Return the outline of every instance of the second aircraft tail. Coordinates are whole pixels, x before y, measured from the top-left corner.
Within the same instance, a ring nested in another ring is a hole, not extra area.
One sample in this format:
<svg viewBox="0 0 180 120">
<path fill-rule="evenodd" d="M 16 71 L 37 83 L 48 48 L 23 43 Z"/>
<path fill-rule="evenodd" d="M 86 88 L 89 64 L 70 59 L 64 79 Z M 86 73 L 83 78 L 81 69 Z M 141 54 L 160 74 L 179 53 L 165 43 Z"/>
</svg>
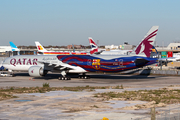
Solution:
<svg viewBox="0 0 180 120">
<path fill-rule="evenodd" d="M 39 52 L 46 52 L 47 50 L 37 41 L 35 41 L 36 46 Z"/>
<path fill-rule="evenodd" d="M 94 53 L 98 52 L 98 46 L 97 45 L 91 37 L 89 37 L 89 42 L 91 47 L 90 54 L 94 54 Z"/>
<path fill-rule="evenodd" d="M 9 43 L 11 47 L 12 51 L 20 51 L 17 47 L 13 42 L 9 42 Z"/>
</svg>

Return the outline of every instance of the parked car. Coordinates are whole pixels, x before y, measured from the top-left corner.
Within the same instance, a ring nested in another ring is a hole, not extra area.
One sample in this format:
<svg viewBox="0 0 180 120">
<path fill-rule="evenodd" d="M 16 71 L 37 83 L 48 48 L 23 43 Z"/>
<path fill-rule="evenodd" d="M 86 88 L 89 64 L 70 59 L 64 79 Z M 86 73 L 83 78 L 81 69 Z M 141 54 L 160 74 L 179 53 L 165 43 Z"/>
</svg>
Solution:
<svg viewBox="0 0 180 120">
<path fill-rule="evenodd" d="M 14 75 L 7 73 L 9 72 L 0 72 L 0 76 L 5 77 L 12 77 Z"/>
</svg>

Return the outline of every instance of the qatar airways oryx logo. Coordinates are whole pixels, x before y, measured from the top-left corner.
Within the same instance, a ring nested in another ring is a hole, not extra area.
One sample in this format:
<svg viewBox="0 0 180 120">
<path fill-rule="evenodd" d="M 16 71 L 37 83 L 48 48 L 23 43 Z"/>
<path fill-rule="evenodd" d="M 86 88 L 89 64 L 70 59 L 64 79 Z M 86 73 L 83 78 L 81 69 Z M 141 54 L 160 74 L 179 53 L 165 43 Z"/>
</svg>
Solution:
<svg viewBox="0 0 180 120">
<path fill-rule="evenodd" d="M 150 40 L 157 35 L 157 33 L 158 29 L 154 31 L 145 38 L 144 39 L 139 45 L 136 49 L 135 52 L 136 54 L 143 53 L 148 57 L 150 57 L 150 55 L 152 50 L 153 44 L 152 46 L 153 40 Z"/>
<path fill-rule="evenodd" d="M 14 66 L 19 65 L 37 65 L 37 58 L 31 59 L 30 57 L 29 59 L 25 58 L 21 58 L 17 59 L 13 58 L 10 60 L 10 64 Z"/>
</svg>

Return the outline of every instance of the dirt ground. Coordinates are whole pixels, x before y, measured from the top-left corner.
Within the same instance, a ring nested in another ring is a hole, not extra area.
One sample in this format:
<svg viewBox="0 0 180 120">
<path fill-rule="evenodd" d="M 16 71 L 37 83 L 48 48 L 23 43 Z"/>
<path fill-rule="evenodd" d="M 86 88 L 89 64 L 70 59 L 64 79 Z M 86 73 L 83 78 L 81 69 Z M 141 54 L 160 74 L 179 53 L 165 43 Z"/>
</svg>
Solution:
<svg viewBox="0 0 180 120">
<path fill-rule="evenodd" d="M 17 120 L 21 119 L 32 120 L 53 120 L 85 120 L 83 119 L 92 120 L 101 120 L 104 116 L 110 120 L 116 120 L 120 119 L 127 120 L 134 120 L 138 119 L 149 120 L 151 116 L 150 113 L 150 108 L 153 104 L 153 101 L 149 102 L 143 101 L 121 101 L 117 99 L 112 99 L 107 101 L 102 98 L 98 98 L 94 97 L 94 93 L 111 92 L 120 92 L 124 91 L 145 90 L 158 89 L 166 87 L 170 89 L 180 89 L 180 82 L 178 76 L 141 76 L 119 75 L 97 75 L 88 80 L 80 80 L 76 79 L 69 81 L 60 81 L 53 79 L 46 80 L 44 79 L 28 79 L 28 76 L 9 78 L 0 79 L 1 87 L 11 85 L 24 87 L 33 86 L 41 86 L 45 82 L 49 82 L 51 86 L 83 86 L 87 85 L 94 86 L 112 86 L 123 85 L 125 89 L 111 89 L 111 87 L 108 89 L 97 89 L 93 91 L 87 91 L 85 90 L 80 92 L 64 91 L 54 91 L 43 93 L 17 94 L 18 98 L 0 101 L 0 119 L 10 119 Z M 157 113 L 161 113 L 161 109 L 168 109 L 174 105 L 162 105 L 156 107 Z M 136 108 L 135 105 L 142 105 L 141 109 Z M 179 107 L 176 104 L 175 107 Z"/>
</svg>

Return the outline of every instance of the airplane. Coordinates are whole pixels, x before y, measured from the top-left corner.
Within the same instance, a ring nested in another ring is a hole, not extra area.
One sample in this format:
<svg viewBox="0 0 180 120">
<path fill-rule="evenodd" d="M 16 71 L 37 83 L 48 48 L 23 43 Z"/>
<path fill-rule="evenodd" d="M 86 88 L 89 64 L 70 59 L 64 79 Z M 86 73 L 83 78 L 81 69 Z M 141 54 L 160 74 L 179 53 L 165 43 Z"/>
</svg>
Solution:
<svg viewBox="0 0 180 120">
<path fill-rule="evenodd" d="M 131 50 L 110 50 L 112 51 L 99 50 L 98 46 L 97 45 L 92 38 L 93 37 L 89 37 L 89 41 L 91 48 L 91 52 L 89 53 L 94 54 L 108 55 L 122 54 L 127 55 L 131 52 L 133 51 Z"/>
<path fill-rule="evenodd" d="M 27 55 L 13 56 L 5 59 L 3 63 L 3 66 L 8 69 L 14 71 L 16 70 L 21 71 L 28 71 L 29 75 L 33 77 L 40 77 L 45 75 L 49 72 L 47 71 L 57 72 L 61 74 L 62 76 L 58 78 L 60 79 L 58 80 L 68 80 L 72 79 L 66 74 L 71 73 L 78 73 L 80 78 L 82 78 L 87 79 L 91 77 L 85 74 L 88 72 L 120 72 L 128 70 L 134 69 L 153 64 L 157 63 L 157 58 L 150 58 L 150 56 L 155 39 L 158 30 L 158 26 L 153 26 L 144 38 L 139 44 L 136 48 L 132 55 L 79 55 Z"/>
<path fill-rule="evenodd" d="M 75 52 L 73 49 L 73 52 L 66 52 L 52 51 L 48 51 L 37 41 L 35 41 L 36 46 L 38 50 L 38 54 L 47 55 L 72 55 L 70 54 L 75 55 L 85 55 L 88 53 L 84 52 Z M 74 46 L 74 45 L 73 44 L 73 46 Z"/>
</svg>

